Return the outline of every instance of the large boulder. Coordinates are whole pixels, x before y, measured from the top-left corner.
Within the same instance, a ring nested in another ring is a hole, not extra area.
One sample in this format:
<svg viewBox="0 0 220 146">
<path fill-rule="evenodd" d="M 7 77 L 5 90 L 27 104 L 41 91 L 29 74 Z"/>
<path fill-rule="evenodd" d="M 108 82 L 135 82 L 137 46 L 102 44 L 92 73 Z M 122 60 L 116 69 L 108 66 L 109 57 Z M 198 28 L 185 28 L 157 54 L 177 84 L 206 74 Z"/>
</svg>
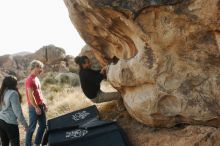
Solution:
<svg viewBox="0 0 220 146">
<path fill-rule="evenodd" d="M 47 45 L 49 46 L 44 46 L 37 51 L 33 54 L 34 58 L 39 60 L 46 64 L 54 64 L 63 60 L 64 60 L 65 56 L 66 56 L 65 51 L 63 48 L 60 48 L 53 45 Z"/>
<path fill-rule="evenodd" d="M 70 18 L 82 37 L 93 49 L 101 65 L 111 64 L 113 57 L 119 58 L 118 62 L 109 66 L 107 77 L 110 83 L 121 92 L 126 108 L 132 117 L 145 124 L 156 127 L 171 127 L 179 123 L 211 125 L 211 126 L 220 127 L 220 32 L 220 0 L 164 0 L 141 0 L 137 1 L 129 0 L 119 0 L 115 1 L 107 0 L 64 0 L 69 12 Z"/>
<path fill-rule="evenodd" d="M 30 61 L 28 55 L 27 56 L 27 57 L 12 55 L 3 55 L 5 56 L 0 56 L 0 68 L 2 68 L 2 71 L 1 72 L 6 75 L 9 74 L 14 75 L 19 79 L 20 79 L 25 76 L 24 75 L 26 71 L 25 65 L 26 67 L 28 63 L 26 63 Z M 0 78 L 3 78 L 3 76 L 1 77 L 0 75 Z"/>
</svg>

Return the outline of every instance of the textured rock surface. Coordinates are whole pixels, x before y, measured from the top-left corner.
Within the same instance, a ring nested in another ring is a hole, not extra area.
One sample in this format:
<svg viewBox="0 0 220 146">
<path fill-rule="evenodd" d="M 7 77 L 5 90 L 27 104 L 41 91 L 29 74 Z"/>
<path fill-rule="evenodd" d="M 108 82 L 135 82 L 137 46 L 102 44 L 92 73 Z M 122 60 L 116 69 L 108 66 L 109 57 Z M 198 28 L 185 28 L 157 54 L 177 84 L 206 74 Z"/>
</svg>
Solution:
<svg viewBox="0 0 220 146">
<path fill-rule="evenodd" d="M 178 0 L 174 1 L 168 0 L 141 0 L 137 1 L 131 0 L 117 0 L 113 1 L 109 0 L 64 0 L 70 14 L 70 18 L 84 40 L 93 48 L 99 62 L 103 65 L 110 64 L 113 57 L 115 56 L 120 59 L 116 65 L 110 65 L 108 73 L 108 79 L 114 87 L 122 93 L 125 106 L 132 117 L 141 122 L 148 125 L 158 127 L 171 127 L 178 123 L 199 124 L 208 125 L 220 127 L 220 25 L 220 0 L 188 0 L 184 1 Z"/>
<path fill-rule="evenodd" d="M 34 53 L 34 57 L 39 60 L 40 60 L 45 63 L 49 64 L 53 64 L 58 62 L 64 60 L 65 56 L 66 56 L 65 51 L 64 49 L 57 47 L 53 45 L 47 45 L 49 46 L 45 46 L 40 49 Z"/>
<path fill-rule="evenodd" d="M 132 146 L 219 146 L 220 142 L 220 129 L 212 127 L 199 125 L 179 125 L 175 127 L 169 128 L 152 128 L 138 122 L 132 118 L 130 116 L 124 109 L 123 103 L 121 101 L 119 102 L 114 102 L 106 103 L 99 105 L 100 117 L 102 119 L 110 120 L 114 120 L 117 119 L 117 123 L 124 129 L 130 141 Z M 120 105 L 120 110 L 118 109 L 118 105 Z"/>
</svg>

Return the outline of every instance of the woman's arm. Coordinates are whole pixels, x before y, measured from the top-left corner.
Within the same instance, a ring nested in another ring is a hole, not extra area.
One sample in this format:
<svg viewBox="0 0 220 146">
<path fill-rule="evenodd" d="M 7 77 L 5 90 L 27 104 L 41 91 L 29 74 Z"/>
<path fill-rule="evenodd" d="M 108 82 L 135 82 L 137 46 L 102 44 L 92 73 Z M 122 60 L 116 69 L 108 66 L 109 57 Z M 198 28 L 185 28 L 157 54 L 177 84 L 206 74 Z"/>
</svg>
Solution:
<svg viewBox="0 0 220 146">
<path fill-rule="evenodd" d="M 28 126 L 28 125 L 24 117 L 21 106 L 19 99 L 18 93 L 16 91 L 12 93 L 10 97 L 10 100 L 12 108 L 14 113 L 18 119 L 26 129 Z"/>
</svg>

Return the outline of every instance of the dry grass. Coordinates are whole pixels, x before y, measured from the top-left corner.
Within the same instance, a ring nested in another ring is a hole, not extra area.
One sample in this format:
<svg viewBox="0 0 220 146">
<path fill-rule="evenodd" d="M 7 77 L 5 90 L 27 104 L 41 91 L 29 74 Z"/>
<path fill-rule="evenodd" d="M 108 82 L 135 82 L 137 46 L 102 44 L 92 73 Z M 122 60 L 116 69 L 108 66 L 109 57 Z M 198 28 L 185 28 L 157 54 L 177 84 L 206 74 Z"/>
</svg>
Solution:
<svg viewBox="0 0 220 146">
<path fill-rule="evenodd" d="M 67 113 L 81 109 L 89 106 L 93 104 L 91 101 L 86 98 L 81 89 L 79 86 L 77 87 L 62 86 L 58 85 L 56 87 L 54 86 L 56 85 L 52 84 L 47 86 L 43 89 L 43 93 L 46 98 L 48 103 L 49 109 L 47 113 L 47 119 L 49 119 L 63 115 Z M 101 103 L 96 105 L 99 111 L 100 119 L 102 120 L 106 120 L 117 121 L 117 122 L 125 131 L 128 135 L 129 139 L 133 139 L 132 145 L 140 146 L 140 143 L 144 143 L 145 142 L 137 141 L 134 138 L 140 134 L 137 133 L 142 133 L 141 131 L 145 131 L 144 133 L 149 133 L 149 128 L 144 126 L 133 119 L 130 116 L 127 112 L 125 108 L 122 100 L 118 100 L 120 101 L 114 101 Z M 110 92 L 115 91 L 107 82 L 102 82 L 102 84 L 101 89 L 106 92 Z M 26 99 L 25 96 L 23 97 L 24 101 L 22 105 L 24 114 L 25 114 L 26 119 L 28 119 L 28 115 Z M 20 125 L 19 124 L 20 129 L 21 141 L 21 145 L 23 146 L 24 145 L 25 133 L 22 126 Z M 20 87 L 22 93 L 24 96 L 24 87 Z M 59 91 L 53 89 L 55 88 L 59 90 Z M 34 135 L 33 138 L 34 140 Z"/>
<path fill-rule="evenodd" d="M 47 119 L 49 119 L 63 115 L 67 113 L 87 107 L 93 104 L 91 101 L 86 98 L 81 89 L 80 86 L 76 87 L 72 87 L 63 85 L 63 86 L 51 84 L 43 88 L 43 93 L 44 95 L 47 100 L 47 102 L 49 109 L 47 113 Z M 114 108 L 114 106 L 117 107 L 117 103 L 116 105 L 115 102 L 108 102 L 110 103 L 105 103 L 97 104 L 97 106 L 99 110 L 104 112 L 104 111 L 108 112 Z M 27 120 L 28 120 L 28 108 L 25 95 L 25 91 L 24 86 L 20 87 L 20 91 L 23 96 L 23 101 L 22 106 L 23 112 Z M 102 84 L 102 88 L 100 88 L 104 91 L 114 91 L 114 89 L 107 82 L 103 82 Z M 25 134 L 23 127 L 19 124 L 20 130 L 21 140 L 21 144 L 24 144 Z M 109 117 L 109 113 L 108 116 L 100 114 L 104 120 L 105 119 Z M 110 118 L 108 119 L 113 119 L 114 121 L 114 118 Z M 111 113 L 110 117 L 112 117 Z M 113 114 L 114 115 L 118 113 Z"/>
</svg>

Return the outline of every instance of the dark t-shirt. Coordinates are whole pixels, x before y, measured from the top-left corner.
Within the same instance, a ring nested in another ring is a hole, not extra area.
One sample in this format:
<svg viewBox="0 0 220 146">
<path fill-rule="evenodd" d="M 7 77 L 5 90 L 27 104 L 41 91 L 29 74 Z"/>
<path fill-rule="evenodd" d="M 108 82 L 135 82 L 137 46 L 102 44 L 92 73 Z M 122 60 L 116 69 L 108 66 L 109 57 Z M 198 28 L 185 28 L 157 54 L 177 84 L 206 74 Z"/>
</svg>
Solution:
<svg viewBox="0 0 220 146">
<path fill-rule="evenodd" d="M 79 73 L 81 85 L 81 87 L 84 93 L 87 97 L 91 99 L 96 97 L 98 92 L 99 90 L 100 92 L 100 84 L 101 82 L 104 78 L 103 74 L 100 73 L 100 70 L 95 71 L 97 70 L 87 69 L 81 69 Z"/>
</svg>

